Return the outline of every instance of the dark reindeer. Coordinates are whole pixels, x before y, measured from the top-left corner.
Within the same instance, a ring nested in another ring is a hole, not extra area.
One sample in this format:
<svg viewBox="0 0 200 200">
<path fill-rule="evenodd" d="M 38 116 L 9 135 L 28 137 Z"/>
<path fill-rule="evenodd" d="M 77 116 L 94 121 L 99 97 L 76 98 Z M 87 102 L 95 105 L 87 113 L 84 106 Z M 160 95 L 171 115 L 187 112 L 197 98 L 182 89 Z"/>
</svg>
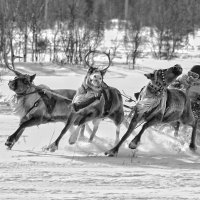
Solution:
<svg viewBox="0 0 200 200">
<path fill-rule="evenodd" d="M 135 112 L 132 118 L 128 129 L 117 145 L 113 148 L 105 153 L 106 155 L 111 156 L 117 156 L 118 151 L 123 142 L 129 137 L 132 132 L 140 122 L 144 121 L 145 123 L 140 131 L 129 144 L 129 148 L 136 149 L 140 141 L 141 136 L 148 127 L 158 124 L 163 123 L 168 123 L 176 121 L 180 121 L 184 124 L 186 124 L 193 127 L 190 145 L 191 150 L 196 150 L 195 138 L 196 140 L 196 124 L 193 113 L 191 108 L 191 104 L 188 95 L 182 91 L 177 89 L 170 89 L 166 88 L 182 73 L 182 68 L 178 65 L 176 65 L 167 69 L 161 70 L 156 70 L 152 73 L 147 74 L 145 75 L 150 81 L 148 85 L 144 87 L 139 96 L 139 98 L 135 106 Z"/>
<path fill-rule="evenodd" d="M 76 125 L 80 126 L 92 120 L 100 120 L 104 118 L 109 118 L 115 123 L 116 127 L 116 143 L 119 139 L 120 126 L 123 121 L 124 117 L 123 104 L 122 97 L 119 91 L 115 88 L 111 87 L 104 83 L 103 78 L 107 70 L 110 65 L 110 58 L 109 54 L 103 53 L 106 54 L 109 60 L 109 65 L 105 69 L 101 70 L 90 65 L 87 58 L 90 54 L 101 53 L 97 51 L 89 51 L 85 58 L 86 63 L 89 69 L 85 77 L 82 85 L 79 89 L 74 99 L 74 103 L 72 104 L 71 111 L 68 118 L 66 125 L 57 139 L 52 144 L 47 147 L 47 150 L 54 151 L 58 149 L 59 142 L 66 132 L 72 125 Z M 75 142 L 77 138 L 77 135 L 72 135 L 72 138 L 70 138 L 71 143 Z M 91 141 L 95 135 L 94 131 L 90 138 Z M 87 96 L 84 100 L 81 99 Z M 101 87 L 98 86 L 101 85 Z M 84 95 L 81 94 L 86 94 Z"/>
<path fill-rule="evenodd" d="M 35 75 L 29 76 L 31 75 L 23 74 L 10 68 L 14 72 L 16 76 L 13 81 L 9 81 L 9 88 L 15 92 L 15 96 L 14 101 L 11 106 L 13 107 L 15 114 L 19 116 L 20 118 L 19 128 L 10 136 L 8 138 L 5 144 L 10 150 L 18 140 L 22 134 L 24 132 L 25 128 L 33 126 L 47 123 L 52 122 L 65 122 L 67 119 L 69 111 L 69 106 L 75 94 L 75 90 L 54 90 L 52 91 L 63 96 L 67 98 L 65 99 L 59 98 L 49 93 L 45 93 L 45 88 L 48 92 L 50 89 L 43 85 L 37 86 L 39 87 L 34 87 L 33 82 Z"/>
<path fill-rule="evenodd" d="M 173 88 L 183 90 L 190 98 L 189 91 L 192 86 L 200 86 L 199 81 L 199 76 L 198 74 L 191 71 L 187 71 L 189 72 L 187 74 L 183 74 L 176 79 L 172 84 L 170 84 L 168 88 L 171 89 Z M 171 122 L 170 124 L 174 129 L 174 136 L 177 138 L 180 125 L 180 121 L 175 121 L 177 122 Z M 138 99 L 141 91 L 144 89 L 142 88 L 140 92 L 134 93 L 135 98 Z M 194 114 L 197 111 L 193 109 L 193 103 L 191 100 L 192 109 Z M 165 126 L 167 124 L 162 124 Z M 161 130 L 162 128 L 163 126 L 161 126 Z M 131 111 L 134 112 L 134 110 Z M 196 104 L 196 101 L 195 102 Z M 195 114 L 194 115 L 195 117 Z M 196 117 L 195 118 L 196 120 Z"/>
</svg>

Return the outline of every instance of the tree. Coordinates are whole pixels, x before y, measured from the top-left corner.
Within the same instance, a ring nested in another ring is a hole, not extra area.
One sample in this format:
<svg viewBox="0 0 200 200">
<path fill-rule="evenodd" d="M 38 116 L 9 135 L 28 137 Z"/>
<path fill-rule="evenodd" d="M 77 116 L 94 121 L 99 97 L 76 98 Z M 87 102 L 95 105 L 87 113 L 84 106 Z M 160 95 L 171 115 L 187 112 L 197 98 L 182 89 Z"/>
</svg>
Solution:
<svg viewBox="0 0 200 200">
<path fill-rule="evenodd" d="M 129 6 L 128 16 L 125 28 L 124 44 L 127 54 L 127 61 L 130 56 L 132 60 L 132 67 L 134 70 L 135 66 L 136 60 L 140 55 L 142 53 L 140 49 L 140 47 L 143 41 L 141 33 L 142 33 L 142 17 L 143 13 L 142 6 L 142 1 L 138 1 L 132 2 Z"/>
<path fill-rule="evenodd" d="M 2 15 L 1 22 L 1 44 L 2 58 L 4 58 L 4 62 L 7 58 L 8 54 L 10 54 L 10 59 L 12 63 L 13 67 L 14 65 L 14 60 L 16 56 L 15 56 L 13 43 L 14 43 L 16 29 L 17 29 L 16 25 L 16 21 L 18 13 L 19 7 L 19 0 L 14 2 L 10 0 L 1 0 L 1 17 Z"/>
<path fill-rule="evenodd" d="M 187 0 L 169 0 L 171 1 L 159 0 L 161 1 L 152 0 L 152 4 L 151 17 L 152 36 L 154 36 L 157 38 L 155 46 L 154 53 L 156 57 L 161 58 L 163 57 L 167 59 L 170 59 L 174 57 L 176 52 L 182 44 L 183 46 L 187 40 L 188 34 L 194 32 L 194 23 L 195 19 L 192 24 L 192 18 L 194 10 L 192 11 L 193 5 L 192 7 L 191 1 Z"/>
</svg>

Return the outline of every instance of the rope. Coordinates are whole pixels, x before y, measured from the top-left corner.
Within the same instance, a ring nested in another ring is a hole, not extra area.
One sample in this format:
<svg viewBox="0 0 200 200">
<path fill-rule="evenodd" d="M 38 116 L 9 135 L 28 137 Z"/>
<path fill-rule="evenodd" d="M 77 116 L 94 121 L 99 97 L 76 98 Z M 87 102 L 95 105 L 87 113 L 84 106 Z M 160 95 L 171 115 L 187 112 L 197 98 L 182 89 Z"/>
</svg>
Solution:
<svg viewBox="0 0 200 200">
<path fill-rule="evenodd" d="M 64 96 L 57 93 L 51 91 L 51 90 L 44 88 L 42 88 L 38 86 L 36 86 L 32 84 L 32 85 L 35 89 L 45 92 L 43 93 L 48 93 L 63 99 L 70 101 L 72 101 L 72 99 L 70 99 Z"/>
<path fill-rule="evenodd" d="M 51 90 L 37 86 L 36 86 L 33 84 L 30 85 L 36 89 L 36 90 L 32 92 L 23 94 L 16 94 L 19 96 L 25 96 L 36 93 L 39 91 L 43 91 L 44 93 L 48 93 L 63 99 L 65 99 L 72 102 L 72 99 L 70 99 L 64 96 L 57 93 L 51 91 Z"/>
<path fill-rule="evenodd" d="M 142 122 L 135 127 L 135 129 L 139 127 L 140 126 L 145 123 L 144 121 Z"/>
<path fill-rule="evenodd" d="M 133 108 L 133 106 L 129 106 L 125 104 L 123 106 L 132 110 Z"/>
<path fill-rule="evenodd" d="M 124 91 L 122 89 L 123 93 L 124 94 L 120 93 L 120 94 L 129 100 L 125 100 L 128 102 L 137 102 L 130 97 L 131 96 L 126 95 Z"/>
</svg>

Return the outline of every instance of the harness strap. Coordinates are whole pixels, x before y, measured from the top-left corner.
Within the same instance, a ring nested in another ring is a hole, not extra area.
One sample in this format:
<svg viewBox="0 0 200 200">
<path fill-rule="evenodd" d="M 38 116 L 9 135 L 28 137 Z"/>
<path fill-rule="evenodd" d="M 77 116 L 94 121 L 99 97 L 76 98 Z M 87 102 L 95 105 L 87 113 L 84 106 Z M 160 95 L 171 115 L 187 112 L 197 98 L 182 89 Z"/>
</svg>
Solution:
<svg viewBox="0 0 200 200">
<path fill-rule="evenodd" d="M 36 93 L 42 89 L 37 89 L 39 90 L 36 90 L 32 92 L 28 93 L 24 93 L 20 94 L 18 92 L 17 96 L 20 97 L 26 96 L 32 94 Z"/>
<path fill-rule="evenodd" d="M 64 96 L 52 91 L 52 90 L 44 88 L 37 86 L 36 87 L 33 83 L 31 86 L 32 86 L 37 90 L 35 92 L 41 91 L 42 92 L 45 94 L 46 93 L 48 93 L 54 96 L 56 96 L 62 99 L 64 99 L 68 101 L 72 102 L 72 99 L 70 99 Z"/>
<path fill-rule="evenodd" d="M 38 93 L 41 97 L 43 101 L 47 108 L 47 111 L 50 115 L 52 113 L 56 103 L 56 99 L 53 97 L 49 98 L 43 91 L 39 90 Z"/>
<path fill-rule="evenodd" d="M 32 110 L 39 105 L 39 103 L 40 99 L 39 98 L 27 112 L 24 117 L 26 117 L 31 111 Z"/>
<path fill-rule="evenodd" d="M 113 96 L 111 91 L 110 90 L 106 90 L 109 92 L 109 95 L 107 94 L 105 88 L 104 90 L 103 88 L 102 93 L 105 99 L 104 114 L 104 116 L 108 115 L 112 105 Z"/>
<path fill-rule="evenodd" d="M 79 111 L 79 110 L 84 108 L 88 106 L 94 102 L 94 101 L 99 100 L 100 100 L 101 94 L 97 97 L 92 97 L 82 102 L 78 103 L 74 103 L 72 104 L 74 108 L 74 109 L 76 112 Z"/>
<path fill-rule="evenodd" d="M 105 103 L 103 115 L 104 116 L 108 115 L 112 105 L 113 96 L 111 92 L 110 91 L 109 89 L 109 96 L 104 89 L 103 89 L 99 95 L 98 97 L 93 97 L 88 99 L 83 102 L 79 103 L 74 103 L 72 104 L 75 111 L 78 112 L 79 110 L 84 108 L 88 106 L 94 102 L 94 101 L 99 100 L 100 100 L 101 95 L 103 94 L 105 101 Z"/>
</svg>

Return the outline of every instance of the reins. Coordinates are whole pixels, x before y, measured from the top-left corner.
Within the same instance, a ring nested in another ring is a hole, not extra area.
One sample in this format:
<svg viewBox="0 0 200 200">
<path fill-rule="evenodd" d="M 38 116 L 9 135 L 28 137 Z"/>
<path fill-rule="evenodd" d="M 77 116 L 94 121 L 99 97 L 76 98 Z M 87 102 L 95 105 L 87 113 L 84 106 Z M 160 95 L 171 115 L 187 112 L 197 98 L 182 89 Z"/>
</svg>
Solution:
<svg viewBox="0 0 200 200">
<path fill-rule="evenodd" d="M 39 87 L 40 86 L 36 86 L 33 84 L 30 85 L 36 89 L 35 91 L 31 93 L 27 93 L 27 95 L 31 94 L 36 93 L 39 91 L 43 91 L 44 93 L 48 93 L 58 97 L 72 102 L 72 99 L 70 99 L 64 96 L 54 92 L 48 89 Z"/>
<path fill-rule="evenodd" d="M 18 92 L 17 96 L 20 97 L 27 96 L 31 94 L 37 93 L 39 90 L 35 90 L 35 91 L 29 93 L 25 93 L 19 94 Z"/>
<path fill-rule="evenodd" d="M 123 97 L 127 98 L 126 102 L 137 102 L 134 100 L 130 97 L 124 94 L 120 93 Z"/>
<path fill-rule="evenodd" d="M 72 99 L 70 99 L 57 93 L 53 92 L 52 91 L 45 88 L 42 88 L 38 86 L 36 86 L 32 84 L 31 86 L 33 86 L 36 90 L 32 92 L 28 93 L 18 94 L 16 95 L 20 97 L 21 95 L 21 97 L 36 93 L 40 92 L 38 91 L 43 91 L 44 93 L 48 93 L 61 98 L 64 99 L 69 100 L 67 101 L 72 101 Z"/>
</svg>

